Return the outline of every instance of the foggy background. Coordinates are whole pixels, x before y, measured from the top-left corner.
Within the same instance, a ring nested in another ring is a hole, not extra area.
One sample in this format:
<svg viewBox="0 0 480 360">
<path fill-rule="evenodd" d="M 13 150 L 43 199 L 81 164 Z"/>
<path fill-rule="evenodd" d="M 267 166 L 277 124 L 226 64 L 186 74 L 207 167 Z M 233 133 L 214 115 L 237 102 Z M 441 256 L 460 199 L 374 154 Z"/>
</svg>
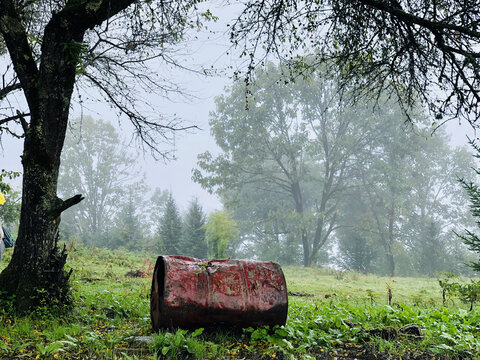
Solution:
<svg viewBox="0 0 480 360">
<path fill-rule="evenodd" d="M 175 132 L 173 143 L 165 144 L 164 149 L 171 152 L 174 158 L 170 160 L 156 160 L 147 152 L 142 152 L 137 141 L 132 136 L 132 126 L 123 120 L 120 124 L 116 113 L 100 101 L 89 99 L 87 94 L 82 94 L 82 104 L 75 96 L 72 100 L 71 120 L 89 116 L 96 120 L 102 119 L 111 123 L 121 135 L 123 141 L 127 144 L 128 152 L 137 158 L 138 179 L 145 173 L 148 196 L 152 196 L 155 189 L 171 192 L 182 214 L 195 196 L 206 214 L 222 209 L 222 204 L 217 195 L 211 194 L 192 180 L 192 169 L 197 168 L 197 155 L 207 151 L 216 156 L 220 151 L 210 133 L 209 120 L 209 113 L 215 110 L 215 97 L 224 94 L 224 89 L 234 83 L 233 74 L 236 69 L 243 69 L 244 65 L 239 60 L 239 54 L 231 48 L 227 23 L 237 15 L 235 7 L 223 7 L 211 9 L 213 14 L 219 16 L 219 21 L 207 23 L 208 31 L 192 32 L 189 36 L 190 41 L 186 41 L 179 48 L 176 58 L 184 69 L 158 64 L 158 71 L 183 88 L 186 96 L 174 93 L 170 99 L 157 96 L 148 99 L 167 116 L 174 116 L 183 120 L 185 125 L 195 125 L 198 129 Z M 22 172 L 20 160 L 22 141 L 3 135 L 1 146 L 0 159 L 1 168 Z M 472 138 L 477 137 L 468 125 L 451 121 L 443 126 L 451 137 L 451 146 L 467 145 L 467 134 Z M 20 180 L 15 180 L 16 188 L 20 191 Z M 327 249 L 332 253 L 337 251 L 334 246 Z M 152 208 L 145 212 L 156 211 Z M 205 71 L 209 75 L 201 75 Z"/>
</svg>

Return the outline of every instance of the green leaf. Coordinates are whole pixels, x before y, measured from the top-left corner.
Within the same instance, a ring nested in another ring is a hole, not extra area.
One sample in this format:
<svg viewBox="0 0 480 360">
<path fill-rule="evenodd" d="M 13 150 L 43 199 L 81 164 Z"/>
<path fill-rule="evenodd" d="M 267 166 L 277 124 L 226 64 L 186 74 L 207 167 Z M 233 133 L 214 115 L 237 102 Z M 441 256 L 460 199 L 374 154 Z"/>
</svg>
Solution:
<svg viewBox="0 0 480 360">
<path fill-rule="evenodd" d="M 195 330 L 191 335 L 192 337 L 196 337 L 200 335 L 204 332 L 204 328 L 199 328 Z"/>
</svg>

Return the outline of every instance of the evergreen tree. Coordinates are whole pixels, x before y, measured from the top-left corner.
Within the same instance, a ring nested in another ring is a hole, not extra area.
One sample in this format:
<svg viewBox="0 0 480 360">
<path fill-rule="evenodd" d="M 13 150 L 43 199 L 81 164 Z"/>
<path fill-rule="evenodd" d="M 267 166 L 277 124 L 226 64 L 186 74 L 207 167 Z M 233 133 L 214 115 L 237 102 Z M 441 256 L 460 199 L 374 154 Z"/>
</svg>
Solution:
<svg viewBox="0 0 480 360">
<path fill-rule="evenodd" d="M 172 194 L 170 193 L 165 205 L 165 211 L 160 220 L 158 232 L 160 240 L 160 248 L 166 255 L 179 255 L 181 251 L 182 227 L 182 223 L 178 208 Z"/>
<path fill-rule="evenodd" d="M 469 197 L 470 201 L 470 210 L 472 215 L 475 219 L 475 222 L 478 228 L 480 228 L 480 186 L 461 177 L 460 182 L 466 191 Z M 477 234 L 470 230 L 466 229 L 464 235 L 458 235 L 464 242 L 468 247 L 471 250 L 477 253 L 480 253 L 480 238 Z M 474 158 L 480 159 L 480 146 L 474 142 L 475 141 L 470 140 L 470 144 L 475 150 Z M 480 271 L 480 259 L 470 264 L 471 268 L 476 271 Z M 476 167 L 475 171 L 476 175 L 480 175 L 480 169 Z"/>
<path fill-rule="evenodd" d="M 115 226 L 112 231 L 112 234 L 107 244 L 111 248 L 115 249 L 121 247 L 131 250 L 135 249 L 138 250 L 144 243 L 144 232 L 142 223 L 143 223 L 140 210 L 142 207 L 142 195 L 145 190 L 145 186 L 140 182 L 128 186 L 123 204 L 121 204 L 120 209 L 115 222 Z"/>
<path fill-rule="evenodd" d="M 446 251 L 441 232 L 440 225 L 432 219 L 424 226 L 422 240 L 423 244 L 418 255 L 418 267 L 420 273 L 433 277 L 440 271 L 445 270 L 445 257 Z"/>
<path fill-rule="evenodd" d="M 182 252 L 183 254 L 199 258 L 206 258 L 207 256 L 208 248 L 205 237 L 205 228 L 206 218 L 202 208 L 196 197 L 191 202 L 187 213 L 184 220 L 184 225 L 182 247 Z"/>
<path fill-rule="evenodd" d="M 367 273 L 372 272 L 372 263 L 377 256 L 375 249 L 369 242 L 367 238 L 358 234 L 354 231 L 346 231 L 339 240 L 338 245 L 340 252 L 338 258 L 339 265 L 348 270 L 354 270 L 363 273 Z"/>
</svg>

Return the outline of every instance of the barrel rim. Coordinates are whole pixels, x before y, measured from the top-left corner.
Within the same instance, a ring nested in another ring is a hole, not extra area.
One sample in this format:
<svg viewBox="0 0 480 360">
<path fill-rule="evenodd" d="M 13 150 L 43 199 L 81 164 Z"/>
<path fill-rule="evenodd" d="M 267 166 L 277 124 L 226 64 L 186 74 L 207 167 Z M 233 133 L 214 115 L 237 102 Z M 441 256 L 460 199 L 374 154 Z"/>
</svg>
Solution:
<svg viewBox="0 0 480 360">
<path fill-rule="evenodd" d="M 150 312 L 153 331 L 156 332 L 162 327 L 161 322 L 161 315 L 163 311 L 163 300 L 165 292 L 165 285 L 166 263 L 163 256 L 159 256 L 156 262 L 152 278 L 151 297 L 151 310 Z M 155 315 L 152 310 L 152 302 L 155 300 L 157 313 Z M 156 296 L 154 296 L 154 292 L 158 292 Z"/>
</svg>

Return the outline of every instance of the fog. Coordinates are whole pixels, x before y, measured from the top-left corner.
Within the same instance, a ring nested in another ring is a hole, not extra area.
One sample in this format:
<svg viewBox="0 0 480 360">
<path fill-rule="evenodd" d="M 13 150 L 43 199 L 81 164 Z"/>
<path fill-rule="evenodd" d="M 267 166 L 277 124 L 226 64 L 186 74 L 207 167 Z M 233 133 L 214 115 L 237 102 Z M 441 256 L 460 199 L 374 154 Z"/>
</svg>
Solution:
<svg viewBox="0 0 480 360">
<path fill-rule="evenodd" d="M 233 80 L 234 71 L 245 66 L 239 58 L 239 49 L 231 49 L 227 25 L 239 9 L 219 7 L 211 11 L 220 18 L 218 22 L 209 23 L 207 31 L 191 32 L 175 56 L 181 67 L 159 65 L 158 70 L 183 89 L 185 94 L 172 94 L 170 99 L 144 94 L 163 114 L 180 118 L 186 126 L 195 125 L 195 129 L 172 133 L 173 142 L 165 143 L 165 149 L 173 154 L 170 159 L 155 160 L 132 136 L 132 127 L 124 121 L 120 122 L 115 111 L 105 104 L 81 92 L 82 102 L 74 101 L 70 117 L 72 121 L 81 117 L 107 121 L 112 125 L 128 154 L 136 159 L 130 165 L 128 180 L 103 211 L 115 218 L 115 223 L 108 223 L 102 230 L 96 218 L 94 226 L 82 212 L 87 212 L 88 201 L 64 215 L 62 229 L 65 241 L 74 241 L 90 246 L 124 247 L 130 250 L 132 241 L 142 250 L 176 252 L 201 257 L 213 252 L 199 254 L 180 247 L 168 248 L 168 241 L 182 236 L 181 224 L 192 210 L 192 199 L 196 198 L 202 212 L 197 220 L 205 234 L 212 231 L 210 214 L 222 215 L 216 220 L 225 223 L 231 236 L 227 239 L 222 253 L 217 249 L 213 253 L 221 256 L 244 257 L 272 260 L 287 264 L 328 266 L 350 270 L 388 274 L 415 275 L 423 272 L 431 276 L 442 270 L 470 274 L 464 265 L 472 256 L 451 231 L 461 231 L 472 224 L 466 201 L 455 177 L 468 177 L 468 166 L 452 169 L 447 162 L 444 167 L 432 170 L 427 176 L 439 176 L 438 181 L 425 185 L 412 178 L 404 199 L 390 209 L 388 200 L 382 199 L 384 207 L 372 210 L 381 200 L 367 204 L 369 196 L 391 196 L 378 194 L 385 188 L 398 189 L 405 180 L 397 173 L 378 172 L 375 179 L 363 179 L 358 173 L 387 164 L 372 163 L 350 172 L 362 151 L 374 153 L 381 147 L 387 154 L 388 139 L 381 145 L 370 143 L 343 150 L 345 165 L 329 174 L 324 170 L 339 159 L 328 160 L 328 146 L 312 151 L 320 143 L 322 124 L 314 124 L 318 118 L 306 122 L 310 104 L 299 102 L 300 95 L 313 90 L 286 89 L 279 108 L 266 109 L 268 114 L 290 108 L 298 112 L 284 130 L 293 138 L 304 137 L 304 141 L 293 144 L 301 155 L 297 160 L 288 159 L 287 169 L 275 169 L 276 152 L 261 154 L 265 148 L 259 145 L 267 135 L 272 135 L 271 144 L 281 141 L 272 123 L 256 129 L 255 107 L 262 108 L 270 99 L 262 99 L 249 110 L 242 109 L 247 91 L 232 90 L 242 82 Z M 397 137 L 401 143 L 409 141 L 423 151 L 431 139 L 441 139 L 448 148 L 443 154 L 447 158 L 477 135 L 468 124 L 450 121 L 435 131 L 424 118 L 424 129 L 409 129 L 400 111 L 393 115 L 388 111 L 393 104 L 379 101 L 376 111 L 372 103 L 363 108 L 352 105 L 335 117 L 335 122 L 350 116 L 355 119 L 343 136 L 351 138 L 362 131 L 374 141 L 373 129 L 361 128 L 355 117 L 361 112 L 374 119 L 379 110 L 383 117 L 393 116 L 394 124 L 378 137 L 390 133 L 395 125 L 402 128 Z M 2 139 L 1 168 L 21 172 L 22 141 L 5 135 Z M 251 117 L 253 133 L 245 133 L 237 145 L 243 152 L 235 153 L 236 147 L 223 151 L 217 145 L 237 130 L 235 115 L 224 110 L 233 104 L 242 119 Z M 426 254 L 412 260 L 412 256 L 429 250 L 418 244 L 429 230 L 433 238 L 431 246 L 439 249 L 438 258 L 452 260 L 434 264 L 429 269 L 421 268 Z M 426 191 L 437 190 L 446 182 L 451 183 L 451 188 L 441 190 L 446 196 L 425 211 L 418 192 L 422 185 Z M 236 173 L 211 173 L 215 158 L 222 155 L 231 160 L 232 171 L 247 168 L 248 175 L 243 179 Z M 138 238 L 121 238 L 119 227 L 133 202 L 140 206 L 130 213 L 136 222 L 130 229 Z M 366 186 L 368 181 L 375 185 L 374 193 L 344 192 L 351 202 L 334 197 L 324 200 L 325 193 Z M 371 249 L 379 247 L 396 261 L 397 267 L 379 254 L 367 253 Z M 324 188 L 327 176 L 338 177 L 338 189 Z M 62 194 L 69 197 L 68 192 L 79 191 L 80 187 L 66 185 L 60 181 Z M 274 180 L 256 172 L 261 164 L 274 175 Z M 430 214 L 425 223 L 418 225 L 420 215 L 426 212 L 444 211 Z M 390 240 L 382 239 L 383 232 L 390 220 Z M 292 175 L 295 160 L 306 170 Z M 266 89 L 267 94 L 279 84 L 280 75 Z M 361 206 L 369 207 L 370 219 L 360 219 L 360 213 L 368 211 Z M 120 194 L 130 196 L 118 211 Z M 95 238 L 81 235 L 95 226 Z M 324 112 L 336 112 L 341 101 L 331 95 L 339 103 Z M 167 220 L 179 223 L 177 229 L 167 227 Z M 355 230 L 342 234 L 338 224 Z M 379 219 L 390 210 L 395 213 L 391 218 Z M 242 157 L 254 159 L 252 164 L 239 161 Z M 413 163 L 421 161 L 411 153 L 407 153 Z M 423 160 L 433 157 L 436 150 L 432 149 Z M 232 119 L 231 125 L 220 124 L 226 118 Z M 400 162 L 388 165 L 394 168 L 406 165 Z M 226 97 L 216 105 L 215 98 L 221 95 Z M 337 125 L 328 124 L 333 127 L 332 134 L 338 133 Z M 389 150 L 393 159 L 397 154 L 397 149 Z M 331 138 L 335 145 L 345 139 Z M 130 185 L 142 190 L 137 193 L 130 189 Z M 213 110 L 225 116 L 209 115 Z M 196 182 L 192 178 L 193 170 L 197 170 Z M 19 191 L 20 185 L 17 179 L 13 184 Z M 209 122 L 216 122 L 217 128 L 211 128 Z M 396 178 L 393 184 L 386 181 L 391 177 Z M 377 232 L 378 238 L 366 234 Z M 296 194 L 290 189 L 301 187 Z M 144 175 L 145 184 L 138 183 Z M 439 178 L 448 173 L 449 179 Z M 274 68 L 279 62 L 272 59 Z M 421 164 L 415 171 L 422 172 Z M 366 163 L 371 160 L 364 154 Z M 363 222 L 373 222 L 365 227 Z M 360 251 L 367 251 L 356 258 Z M 461 226 L 454 229 L 452 223 Z M 357 251 L 356 245 L 364 247 Z M 328 204 L 321 208 L 322 201 Z"/>
</svg>

